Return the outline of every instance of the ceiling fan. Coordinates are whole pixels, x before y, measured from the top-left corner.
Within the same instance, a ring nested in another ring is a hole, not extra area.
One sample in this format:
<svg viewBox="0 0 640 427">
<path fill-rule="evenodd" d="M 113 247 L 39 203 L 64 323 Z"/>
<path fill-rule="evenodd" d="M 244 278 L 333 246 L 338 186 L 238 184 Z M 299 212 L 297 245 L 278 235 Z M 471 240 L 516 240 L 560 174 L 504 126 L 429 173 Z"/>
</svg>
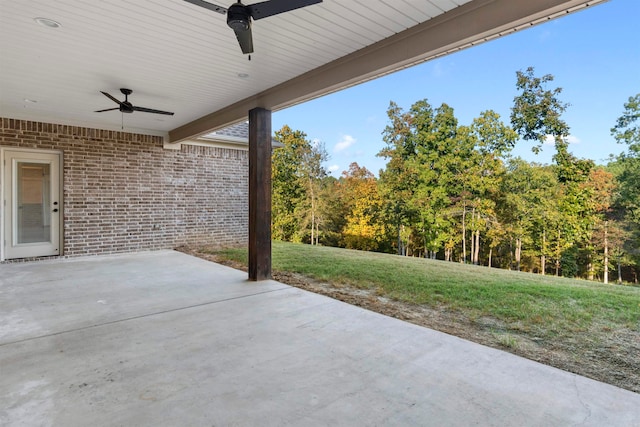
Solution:
<svg viewBox="0 0 640 427">
<path fill-rule="evenodd" d="M 253 53 L 253 42 L 251 28 L 251 20 L 256 20 L 264 18 L 322 2 L 322 0 L 275 0 L 265 1 L 249 5 L 244 5 L 239 1 L 231 5 L 228 9 L 203 0 L 185 0 L 185 1 L 218 13 L 227 15 L 227 25 L 234 30 L 236 36 L 241 48 L 243 54 L 248 54 Z"/>
<path fill-rule="evenodd" d="M 100 92 L 113 101 L 120 105 L 117 107 L 108 109 L 98 110 L 94 112 L 102 112 L 109 111 L 118 110 L 123 113 L 132 113 L 136 111 L 158 114 L 169 115 L 174 115 L 174 113 L 170 112 L 153 109 L 142 107 L 132 105 L 132 103 L 128 101 L 128 95 L 132 94 L 132 89 L 121 88 L 120 92 L 125 95 L 125 101 L 120 101 L 108 93 L 103 91 Z"/>
</svg>

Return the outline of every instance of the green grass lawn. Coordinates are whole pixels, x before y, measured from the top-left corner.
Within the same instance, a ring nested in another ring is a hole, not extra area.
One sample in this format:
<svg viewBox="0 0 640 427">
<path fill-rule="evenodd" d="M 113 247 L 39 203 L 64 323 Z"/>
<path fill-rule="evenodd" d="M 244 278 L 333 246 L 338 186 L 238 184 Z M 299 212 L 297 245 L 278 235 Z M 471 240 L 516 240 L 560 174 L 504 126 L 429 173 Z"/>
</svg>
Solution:
<svg viewBox="0 0 640 427">
<path fill-rule="evenodd" d="M 485 317 L 496 319 L 505 325 L 507 330 L 537 336 L 558 338 L 581 332 L 607 333 L 612 330 L 623 328 L 640 332 L 640 288 L 601 284 L 580 280 L 576 280 L 439 261 L 384 254 L 279 242 L 273 242 L 273 271 L 295 272 L 321 281 L 375 290 L 376 294 L 400 301 L 462 312 L 471 319 Z M 228 249 L 217 254 L 246 264 L 246 249 Z"/>
</svg>

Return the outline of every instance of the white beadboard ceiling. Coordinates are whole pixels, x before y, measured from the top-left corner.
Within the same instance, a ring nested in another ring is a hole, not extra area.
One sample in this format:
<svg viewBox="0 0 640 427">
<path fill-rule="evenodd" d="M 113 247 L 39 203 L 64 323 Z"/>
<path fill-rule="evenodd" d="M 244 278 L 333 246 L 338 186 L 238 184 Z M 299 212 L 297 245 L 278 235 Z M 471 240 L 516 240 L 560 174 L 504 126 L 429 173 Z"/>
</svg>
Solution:
<svg viewBox="0 0 640 427">
<path fill-rule="evenodd" d="M 124 130 L 170 136 L 172 140 L 185 139 L 245 119 L 247 109 L 256 106 L 278 109 L 438 56 L 601 1 L 563 0 L 325 0 L 321 3 L 253 22 L 254 53 L 249 61 L 241 52 L 232 30 L 226 26 L 225 16 L 179 0 L 0 0 L 0 116 L 4 117 L 119 130 L 123 120 Z M 97 113 L 93 111 L 118 106 L 98 91 L 105 91 L 122 100 L 119 87 L 134 90 L 129 99 L 134 105 L 175 112 L 174 117 L 137 112 L 122 115 L 119 111 Z M 33 21 L 39 16 L 60 22 L 61 28 L 48 28 Z M 215 0 L 227 8 L 233 0 Z"/>
</svg>

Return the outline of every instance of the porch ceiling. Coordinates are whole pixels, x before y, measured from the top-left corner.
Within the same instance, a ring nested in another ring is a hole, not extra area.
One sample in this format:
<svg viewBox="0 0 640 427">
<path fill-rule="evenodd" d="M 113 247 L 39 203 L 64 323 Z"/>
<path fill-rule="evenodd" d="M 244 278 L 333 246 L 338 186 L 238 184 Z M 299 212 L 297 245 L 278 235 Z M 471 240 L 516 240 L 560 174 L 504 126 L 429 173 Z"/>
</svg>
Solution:
<svg viewBox="0 0 640 427">
<path fill-rule="evenodd" d="M 250 61 L 242 54 L 232 31 L 226 25 L 224 16 L 179 0 L 141 0 L 129 2 L 114 0 L 91 2 L 80 0 L 0 0 L 0 116 L 13 118 L 119 130 L 123 119 L 125 130 L 167 136 L 174 142 L 197 136 L 246 119 L 247 111 L 255 106 L 277 110 L 528 26 L 605 0 L 333 0 L 255 22 L 253 28 L 255 52 Z M 122 116 L 118 110 L 98 114 L 93 111 L 117 106 L 98 91 L 106 91 L 122 100 L 118 89 L 124 87 L 134 89 L 130 99 L 134 105 L 175 112 L 175 116 L 163 116 L 138 112 Z M 39 25 L 33 20 L 39 16 L 60 22 L 61 28 L 54 29 Z M 216 0 L 228 7 L 231 0 Z"/>
</svg>

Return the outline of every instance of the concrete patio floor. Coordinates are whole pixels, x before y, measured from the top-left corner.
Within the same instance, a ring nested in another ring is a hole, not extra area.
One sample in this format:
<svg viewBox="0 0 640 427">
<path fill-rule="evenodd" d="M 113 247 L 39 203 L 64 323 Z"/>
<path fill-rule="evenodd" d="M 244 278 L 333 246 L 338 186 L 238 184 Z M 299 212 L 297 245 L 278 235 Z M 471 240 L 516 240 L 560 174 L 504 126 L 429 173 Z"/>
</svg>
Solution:
<svg viewBox="0 0 640 427">
<path fill-rule="evenodd" d="M 246 281 L 247 274 L 174 251 L 163 251 L 126 255 L 93 257 L 0 265 L 0 425 L 5 426 L 370 426 L 378 425 L 439 426 L 495 425 L 500 426 L 640 426 L 640 395 L 457 338 L 272 281 L 253 283 Z"/>
</svg>

